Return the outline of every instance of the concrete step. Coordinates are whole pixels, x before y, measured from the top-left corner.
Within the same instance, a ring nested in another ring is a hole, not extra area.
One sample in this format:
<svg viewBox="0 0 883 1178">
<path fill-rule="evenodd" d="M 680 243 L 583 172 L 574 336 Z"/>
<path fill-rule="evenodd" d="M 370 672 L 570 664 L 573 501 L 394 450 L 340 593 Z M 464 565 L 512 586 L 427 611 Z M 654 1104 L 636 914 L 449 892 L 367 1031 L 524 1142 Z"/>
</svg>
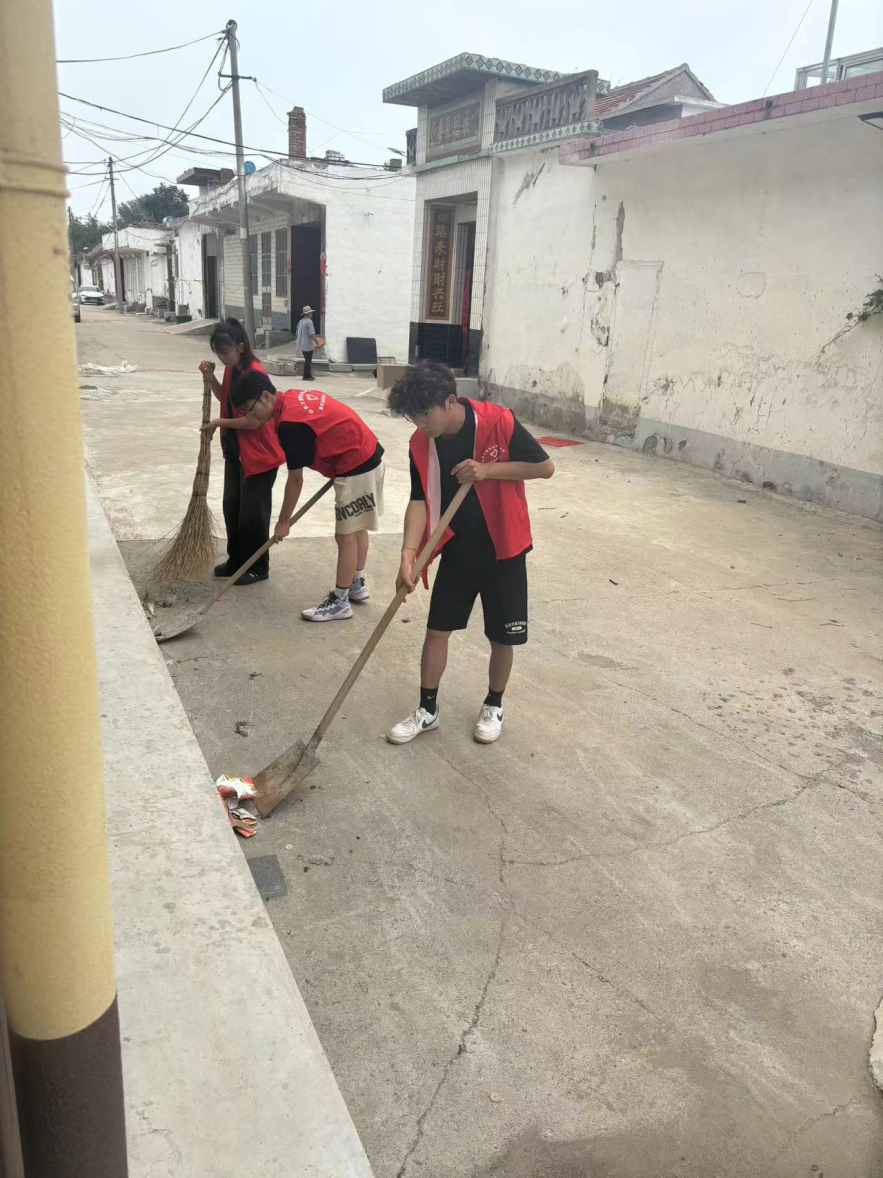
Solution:
<svg viewBox="0 0 883 1178">
<path fill-rule="evenodd" d="M 166 327 L 166 331 L 170 334 L 181 335 L 210 335 L 218 324 L 218 319 L 194 319 L 185 323 L 177 323 Z"/>
</svg>

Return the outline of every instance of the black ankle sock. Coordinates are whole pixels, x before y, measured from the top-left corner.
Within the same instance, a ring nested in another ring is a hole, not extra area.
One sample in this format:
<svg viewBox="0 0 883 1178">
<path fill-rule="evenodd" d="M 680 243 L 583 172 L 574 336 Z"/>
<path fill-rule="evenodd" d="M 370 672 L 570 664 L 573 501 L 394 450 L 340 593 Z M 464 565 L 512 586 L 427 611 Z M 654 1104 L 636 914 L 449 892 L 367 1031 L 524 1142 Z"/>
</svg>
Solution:
<svg viewBox="0 0 883 1178">
<path fill-rule="evenodd" d="M 496 692 L 489 689 L 487 696 L 484 702 L 487 705 L 502 709 L 502 703 L 503 691 Z"/>
<path fill-rule="evenodd" d="M 437 702 L 438 688 L 434 689 L 428 689 L 421 687 L 420 694 L 420 707 L 424 709 L 433 716 L 437 711 Z"/>
</svg>

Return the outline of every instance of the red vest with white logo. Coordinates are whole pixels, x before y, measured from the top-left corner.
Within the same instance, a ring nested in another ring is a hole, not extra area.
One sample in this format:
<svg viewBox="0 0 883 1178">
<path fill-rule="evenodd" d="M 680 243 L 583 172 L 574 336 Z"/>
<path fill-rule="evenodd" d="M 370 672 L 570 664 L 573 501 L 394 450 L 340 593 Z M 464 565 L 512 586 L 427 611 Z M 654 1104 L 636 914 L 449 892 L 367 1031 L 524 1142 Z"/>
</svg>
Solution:
<svg viewBox="0 0 883 1178">
<path fill-rule="evenodd" d="M 244 474 L 248 477 L 275 469 L 285 462 L 285 457 L 271 424 L 268 421 L 255 430 L 238 430 L 239 455 Z M 230 406 L 229 396 L 233 378 L 234 368 L 225 367 L 223 376 L 220 403 L 222 418 L 244 416 L 240 409 Z M 266 374 L 266 370 L 256 359 L 251 365 L 243 369 L 243 373 L 252 370 Z M 225 435 L 228 431 L 222 429 L 222 449 L 226 455 Z"/>
<path fill-rule="evenodd" d="M 506 560 L 519 555 L 530 547 L 532 542 L 525 490 L 523 481 L 484 480 L 475 483 L 473 493 L 477 494 L 498 560 Z M 511 410 L 488 401 L 470 401 L 476 420 L 474 459 L 481 463 L 510 462 L 509 451 L 515 420 Z M 427 526 L 424 536 L 424 545 L 442 515 L 439 458 L 434 440 L 418 430 L 411 436 L 410 449 L 421 480 L 427 506 Z M 432 555 L 433 560 L 454 534 L 449 527 Z"/>
<path fill-rule="evenodd" d="M 312 467 L 329 479 L 343 477 L 369 460 L 377 449 L 378 439 L 353 409 L 320 391 L 294 389 L 277 395 L 274 415 L 276 428 L 284 422 L 306 424 L 316 433 L 316 450 Z"/>
</svg>

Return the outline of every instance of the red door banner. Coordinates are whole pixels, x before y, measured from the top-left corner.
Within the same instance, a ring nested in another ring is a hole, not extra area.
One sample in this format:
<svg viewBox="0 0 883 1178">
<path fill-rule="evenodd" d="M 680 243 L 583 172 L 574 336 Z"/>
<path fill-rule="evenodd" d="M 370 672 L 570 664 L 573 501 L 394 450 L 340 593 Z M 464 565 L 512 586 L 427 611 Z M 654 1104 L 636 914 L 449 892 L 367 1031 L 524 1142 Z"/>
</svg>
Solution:
<svg viewBox="0 0 883 1178">
<path fill-rule="evenodd" d="M 454 219 L 454 206 L 430 205 L 430 239 L 428 269 L 427 319 L 447 320 L 449 316 L 451 252 L 451 235 Z"/>
</svg>

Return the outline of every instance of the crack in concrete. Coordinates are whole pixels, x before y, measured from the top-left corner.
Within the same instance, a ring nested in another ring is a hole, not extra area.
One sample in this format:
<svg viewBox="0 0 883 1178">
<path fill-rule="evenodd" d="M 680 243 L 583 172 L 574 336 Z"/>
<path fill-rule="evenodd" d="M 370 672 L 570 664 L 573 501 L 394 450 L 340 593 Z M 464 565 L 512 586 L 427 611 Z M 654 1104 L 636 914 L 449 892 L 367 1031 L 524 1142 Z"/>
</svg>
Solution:
<svg viewBox="0 0 883 1178">
<path fill-rule="evenodd" d="M 805 774 L 793 768 L 780 763 L 738 740 L 728 733 L 703 723 L 688 713 L 656 697 L 636 686 L 631 684 L 624 684 L 607 676 L 601 676 L 608 682 L 626 691 L 633 691 L 643 697 L 685 719 L 699 728 L 727 741 L 766 764 L 777 768 L 793 776 L 805 781 L 814 780 L 819 774 Z"/>
<path fill-rule="evenodd" d="M 799 1138 L 817 1124 L 823 1120 L 835 1117 L 859 1101 L 854 1097 L 847 1101 L 835 1106 L 831 1109 L 812 1118 L 796 1129 L 789 1132 L 788 1139 L 782 1147 L 771 1160 L 771 1163 L 776 1161 L 788 1152 Z"/>
<path fill-rule="evenodd" d="M 648 851 L 668 848 L 688 838 L 715 832 L 733 822 L 747 818 L 758 812 L 787 805 L 797 801 L 806 791 L 827 785 L 834 789 L 844 790 L 869 805 L 878 804 L 847 785 L 823 780 L 825 774 L 835 771 L 849 761 L 847 756 L 841 761 L 826 767 L 810 778 L 792 794 L 771 801 L 759 803 L 730 815 L 708 826 L 690 829 L 681 833 L 670 839 L 640 844 L 620 851 L 602 852 L 589 852 L 560 859 L 542 860 L 527 860 L 511 858 L 505 860 L 506 865 L 544 867 L 556 867 L 576 862 L 623 858 Z"/>
<path fill-rule="evenodd" d="M 462 1055 L 468 1053 L 468 1038 L 478 1027 L 489 990 L 495 979 L 501 960 L 508 913 L 504 912 L 501 918 L 498 940 L 494 959 L 468 1024 L 460 1036 L 456 1050 L 445 1064 L 440 1079 L 434 1090 L 426 1107 L 417 1119 L 415 1135 L 396 1173 L 396 1178 L 404 1178 L 411 1158 L 419 1147 L 425 1134 L 427 1121 L 454 1065 Z"/>
<path fill-rule="evenodd" d="M 620 985 L 596 966 L 582 957 L 569 946 L 544 927 L 532 921 L 526 917 L 513 905 L 513 911 L 516 917 L 529 927 L 541 933 L 589 971 L 596 979 L 622 997 L 637 1005 L 653 1018 L 665 1026 L 668 1026 L 666 1020 L 649 1006 L 634 992 Z"/>
<path fill-rule="evenodd" d="M 700 720 L 643 690 L 634 684 L 625 684 L 606 675 L 598 675 L 601 679 L 627 692 L 634 692 L 681 717 L 698 727 L 734 745 L 768 765 L 775 767 L 802 780 L 813 780 L 816 775 L 803 773 L 793 768 L 780 763 L 738 740 L 728 733 L 717 728 L 704 724 Z M 546 640 L 539 639 L 539 643 L 563 658 L 572 657 L 559 650 Z"/>
<path fill-rule="evenodd" d="M 706 827 L 695 828 L 684 832 L 672 839 L 644 844 L 611 857 L 621 857 L 646 851 L 670 847 L 688 838 L 714 832 L 735 821 L 741 820 L 761 811 L 790 804 L 797 800 L 807 791 L 825 783 L 818 780 L 810 780 L 800 787 L 794 794 L 768 802 L 760 803 L 722 819 L 718 822 Z"/>
<path fill-rule="evenodd" d="M 471 787 L 477 788 L 481 799 L 491 815 L 500 824 L 500 838 L 498 850 L 498 856 L 497 871 L 499 883 L 505 887 L 503 874 L 506 861 L 504 857 L 505 839 L 508 829 L 504 820 L 493 808 L 485 791 L 480 784 L 468 776 L 460 769 L 440 750 L 435 750 L 437 755 L 449 768 L 466 782 Z"/>
</svg>

